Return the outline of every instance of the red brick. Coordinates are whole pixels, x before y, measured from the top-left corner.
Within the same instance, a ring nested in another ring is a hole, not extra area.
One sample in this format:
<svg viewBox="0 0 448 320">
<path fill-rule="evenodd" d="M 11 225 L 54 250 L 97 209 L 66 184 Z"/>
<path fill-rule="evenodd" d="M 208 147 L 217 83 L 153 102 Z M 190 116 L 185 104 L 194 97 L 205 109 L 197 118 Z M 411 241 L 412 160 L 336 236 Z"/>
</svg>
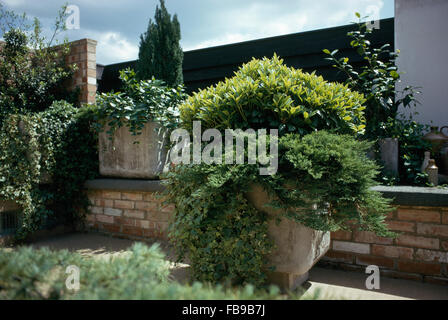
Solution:
<svg viewBox="0 0 448 320">
<path fill-rule="evenodd" d="M 128 226 L 136 226 L 136 220 L 134 219 L 120 217 L 116 217 L 115 219 L 115 223 L 119 225 Z"/>
<path fill-rule="evenodd" d="M 331 239 L 342 240 L 351 240 L 352 238 L 352 232 L 341 230 L 337 230 L 339 231 L 332 232 L 331 235 Z"/>
<path fill-rule="evenodd" d="M 109 232 L 114 233 L 119 233 L 120 231 L 120 227 L 119 225 L 111 224 L 113 225 L 109 224 L 105 224 L 102 226 L 102 230 L 103 229 Z"/>
<path fill-rule="evenodd" d="M 417 226 L 417 233 L 419 234 L 437 236 L 448 237 L 448 226 L 443 225 L 431 224 L 426 224 L 418 223 Z"/>
<path fill-rule="evenodd" d="M 398 261 L 398 262 L 397 266 L 399 271 L 414 273 L 418 273 L 428 275 L 439 275 L 441 272 L 441 265 L 439 264 L 434 264 L 421 262 L 405 261 Z"/>
<path fill-rule="evenodd" d="M 143 200 L 143 195 L 140 193 L 136 193 L 122 192 L 122 200 L 126 200 L 139 201 Z"/>
<path fill-rule="evenodd" d="M 97 199 L 95 202 L 96 205 L 99 206 L 104 207 L 113 208 L 113 205 L 114 201 L 109 199 Z"/>
<path fill-rule="evenodd" d="M 411 248 L 392 246 L 372 245 L 372 254 L 375 255 L 388 257 L 393 258 L 412 259 L 414 250 Z"/>
<path fill-rule="evenodd" d="M 114 202 L 114 206 L 115 208 L 124 209 L 133 209 L 134 207 L 134 203 L 133 201 L 119 200 L 115 200 Z"/>
<path fill-rule="evenodd" d="M 354 259 L 353 260 L 353 255 L 349 253 L 340 252 L 336 252 L 331 250 L 326 253 L 326 254 L 322 259 L 324 260 L 336 262 L 351 263 L 353 263 Z"/>
<path fill-rule="evenodd" d="M 439 247 L 439 240 L 437 239 L 422 237 L 407 235 L 400 235 L 396 240 L 398 245 L 403 246 L 432 249 L 438 249 Z"/>
<path fill-rule="evenodd" d="M 418 249 L 415 256 L 416 256 L 416 260 L 421 260 L 431 262 L 435 262 L 448 263 L 448 252 L 435 251 L 422 249 Z"/>
<path fill-rule="evenodd" d="M 135 208 L 139 210 L 157 210 L 158 206 L 158 204 L 154 202 L 148 202 L 146 201 L 142 202 L 138 201 L 136 202 L 135 203 Z"/>
<path fill-rule="evenodd" d="M 103 198 L 108 199 L 121 199 L 121 194 L 120 192 L 110 191 L 103 191 L 102 196 Z"/>
<path fill-rule="evenodd" d="M 122 231 L 122 233 L 129 235 L 138 236 L 143 236 L 143 229 L 138 227 L 127 226 L 123 226 Z"/>
<path fill-rule="evenodd" d="M 448 212 L 444 212 L 442 215 L 442 223 L 444 224 L 448 224 Z"/>
<path fill-rule="evenodd" d="M 172 216 L 170 213 L 167 213 L 155 211 L 148 211 L 147 214 L 147 219 L 152 221 L 167 222 L 169 221 Z"/>
<path fill-rule="evenodd" d="M 388 221 L 386 222 L 390 230 L 394 231 L 411 232 L 415 232 L 415 223 L 411 222 L 397 221 Z"/>
<path fill-rule="evenodd" d="M 144 219 L 145 217 L 145 213 L 144 211 L 136 210 L 124 210 L 124 216 L 127 217 L 138 219 Z"/>
<path fill-rule="evenodd" d="M 357 242 L 367 243 L 386 244 L 391 244 L 393 243 L 393 239 L 376 236 L 373 232 L 360 231 L 356 231 L 355 233 L 354 231 L 354 241 Z"/>
<path fill-rule="evenodd" d="M 436 222 L 440 223 L 441 219 L 440 213 L 437 211 L 424 210 L 414 209 L 398 209 L 398 213 L 397 214 L 398 220 L 416 221 L 419 222 Z"/>
<path fill-rule="evenodd" d="M 394 268 L 394 260 L 389 258 L 383 257 L 362 256 L 358 256 L 357 258 L 356 256 L 356 263 L 359 265 L 374 265 L 389 268 L 391 269 Z"/>
<path fill-rule="evenodd" d="M 101 215 L 96 215 L 96 221 L 103 223 L 108 223 L 113 224 L 114 222 L 114 218 L 113 216 Z"/>
</svg>

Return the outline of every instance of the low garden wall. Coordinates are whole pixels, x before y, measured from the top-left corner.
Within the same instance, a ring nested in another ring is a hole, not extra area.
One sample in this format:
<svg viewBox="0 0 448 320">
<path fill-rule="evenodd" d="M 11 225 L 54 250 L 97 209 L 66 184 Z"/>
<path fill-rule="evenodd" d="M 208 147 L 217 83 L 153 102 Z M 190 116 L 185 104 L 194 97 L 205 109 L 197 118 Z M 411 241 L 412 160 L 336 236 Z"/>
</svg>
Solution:
<svg viewBox="0 0 448 320">
<path fill-rule="evenodd" d="M 87 216 L 88 226 L 91 230 L 107 233 L 120 237 L 133 238 L 153 238 L 167 240 L 167 230 L 173 209 L 173 205 L 164 205 L 163 200 L 157 193 L 163 190 L 160 181 L 140 180 L 100 179 L 87 182 L 88 195 L 92 205 Z"/>
<path fill-rule="evenodd" d="M 382 192 L 387 197 L 394 198 L 394 206 L 396 210 L 390 213 L 387 219 L 387 223 L 390 229 L 400 233 L 399 237 L 395 239 L 384 238 L 378 237 L 371 232 L 357 231 L 352 232 L 344 231 L 333 232 L 331 236 L 332 240 L 329 252 L 319 263 L 319 265 L 364 272 L 367 265 L 376 265 L 380 268 L 382 275 L 398 278 L 409 279 L 448 285 L 448 192 L 444 190 L 431 188 L 403 187 L 378 187 L 377 190 Z"/>
<path fill-rule="evenodd" d="M 394 206 L 396 210 L 390 213 L 387 220 L 390 229 L 401 233 L 397 239 L 381 238 L 370 232 L 358 231 L 340 231 L 332 233 L 331 249 L 319 263 L 320 266 L 364 272 L 367 265 L 377 265 L 384 276 L 445 284 L 448 285 L 448 191 L 440 189 L 404 187 L 378 187 L 377 190 L 382 192 L 386 197 L 394 198 Z M 164 189 L 159 181 L 114 179 L 100 179 L 87 182 L 86 186 L 92 204 L 87 217 L 89 229 L 131 239 L 145 238 L 167 239 L 167 230 L 173 209 L 173 205 L 164 205 L 163 200 L 156 194 Z"/>
</svg>

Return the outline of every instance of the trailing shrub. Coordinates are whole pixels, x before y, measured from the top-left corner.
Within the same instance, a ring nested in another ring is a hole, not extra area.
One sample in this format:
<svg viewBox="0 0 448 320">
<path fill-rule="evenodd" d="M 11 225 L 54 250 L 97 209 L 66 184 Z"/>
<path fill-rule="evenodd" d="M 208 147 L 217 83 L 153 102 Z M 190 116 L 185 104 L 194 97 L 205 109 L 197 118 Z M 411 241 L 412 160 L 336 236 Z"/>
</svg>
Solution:
<svg viewBox="0 0 448 320">
<path fill-rule="evenodd" d="M 355 137 L 364 132 L 363 96 L 343 85 L 325 82 L 322 78 L 287 67 L 276 55 L 272 59 L 254 60 L 242 66 L 234 77 L 193 95 L 180 106 L 182 127 L 192 131 L 192 121 L 201 121 L 202 129 L 215 128 L 222 131 L 226 129 L 279 129 L 279 172 L 271 176 L 260 175 L 260 165 L 238 164 L 216 164 L 178 165 L 168 174 L 165 181 L 167 202 L 175 204 L 174 220 L 170 234 L 181 259 L 188 255 L 196 279 L 219 282 L 262 284 L 266 278 L 266 272 L 272 269 L 267 263 L 266 258 L 274 246 L 267 234 L 267 224 L 269 217 L 255 209 L 247 199 L 247 193 L 255 185 L 261 185 L 272 197 L 272 206 L 283 209 L 284 217 L 300 223 L 316 230 L 333 231 L 350 228 L 354 225 L 360 229 L 372 231 L 381 236 L 393 236 L 384 223 L 386 215 L 391 209 L 388 205 L 388 201 L 369 189 L 375 183 L 373 179 L 377 173 L 377 166 L 365 157 L 369 143 L 355 141 Z"/>
<path fill-rule="evenodd" d="M 93 107 L 85 107 L 78 109 L 65 102 L 56 102 L 46 111 L 29 115 L 13 114 L 6 118 L 0 131 L 0 195 L 0 199 L 16 201 L 22 208 L 21 224 L 16 236 L 18 240 L 23 240 L 41 227 L 59 223 L 75 223 L 81 221 L 80 213 L 88 204 L 88 200 L 85 195 L 83 185 L 86 180 L 97 175 L 98 166 L 97 143 L 95 133 L 90 129 L 95 113 Z"/>
<path fill-rule="evenodd" d="M 263 213 L 256 210 L 247 199 L 247 193 L 253 185 L 260 184 L 275 199 L 270 205 L 284 210 L 284 217 L 314 229 L 324 231 L 333 231 L 355 227 L 362 230 L 372 231 L 381 236 L 393 236 L 384 223 L 386 216 L 390 211 L 389 201 L 370 189 L 375 183 L 374 178 L 378 172 L 376 164 L 365 156 L 370 143 L 357 141 L 353 136 L 332 134 L 324 131 L 320 131 L 301 137 L 296 134 L 288 134 L 279 140 L 279 173 L 273 176 L 261 176 L 256 165 L 209 165 L 205 164 L 176 166 L 174 170 L 167 174 L 166 191 L 167 201 L 175 204 L 174 219 L 170 233 L 173 242 L 179 253 L 179 260 L 188 255 L 195 279 L 217 282 L 247 283 L 262 284 L 266 278 L 265 272 L 271 267 L 267 265 L 266 256 L 274 247 L 267 235 L 267 225 L 268 217 Z"/>
<path fill-rule="evenodd" d="M 120 78 L 123 83 L 122 92 L 103 93 L 97 96 L 98 115 L 98 119 L 107 121 L 100 121 L 96 126 L 98 130 L 102 130 L 106 123 L 109 127 L 108 134 L 112 136 L 116 129 L 124 126 L 128 127 L 130 132 L 134 135 L 138 135 L 148 121 L 154 121 L 159 123 L 167 129 L 171 129 L 177 125 L 178 121 L 178 104 L 185 98 L 183 86 L 180 85 L 175 88 L 170 88 L 161 80 L 137 80 L 135 72 L 132 69 L 120 70 Z"/>
<path fill-rule="evenodd" d="M 165 260 L 163 254 L 156 244 L 150 248 L 141 244 L 135 244 L 129 252 L 122 255 L 106 258 L 83 257 L 78 254 L 65 251 L 51 251 L 45 248 L 37 250 L 25 247 L 12 251 L 2 251 L 0 255 L 0 299 L 20 299 L 33 300 L 56 299 L 67 300 L 71 299 L 78 300 L 147 300 L 214 299 L 280 299 L 279 291 L 273 287 L 266 291 L 256 290 L 251 286 L 239 289 L 232 289 L 198 283 L 191 285 L 182 285 L 169 279 L 169 262 Z M 68 290 L 66 286 L 66 281 L 69 275 L 65 272 L 68 266 L 77 266 L 80 270 L 80 284 L 79 291 Z"/>
<path fill-rule="evenodd" d="M 193 120 L 200 120 L 204 129 L 215 128 L 221 130 L 229 128 L 253 129 L 264 128 L 278 128 L 280 136 L 287 133 L 296 133 L 303 135 L 318 129 L 342 133 L 363 133 L 365 126 L 365 122 L 363 113 L 365 100 L 362 95 L 341 84 L 325 82 L 322 77 L 307 73 L 286 66 L 281 59 L 275 55 L 272 59 L 254 59 L 240 68 L 233 77 L 206 89 L 202 90 L 191 96 L 180 107 L 181 117 L 184 127 L 190 130 Z"/>
</svg>

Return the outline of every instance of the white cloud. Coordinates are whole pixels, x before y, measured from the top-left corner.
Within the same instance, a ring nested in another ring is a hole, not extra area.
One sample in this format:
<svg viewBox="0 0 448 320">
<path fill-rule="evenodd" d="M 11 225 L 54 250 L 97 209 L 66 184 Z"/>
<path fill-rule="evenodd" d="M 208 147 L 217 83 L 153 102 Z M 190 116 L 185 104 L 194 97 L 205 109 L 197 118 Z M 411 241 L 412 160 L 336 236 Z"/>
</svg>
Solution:
<svg viewBox="0 0 448 320">
<path fill-rule="evenodd" d="M 104 64 L 117 63 L 117 62 L 133 60 L 137 59 L 138 55 L 138 46 L 131 43 L 124 37 L 120 34 L 115 32 L 108 32 L 104 33 L 100 33 L 95 36 L 90 37 L 98 41 L 97 48 L 97 62 Z"/>
</svg>

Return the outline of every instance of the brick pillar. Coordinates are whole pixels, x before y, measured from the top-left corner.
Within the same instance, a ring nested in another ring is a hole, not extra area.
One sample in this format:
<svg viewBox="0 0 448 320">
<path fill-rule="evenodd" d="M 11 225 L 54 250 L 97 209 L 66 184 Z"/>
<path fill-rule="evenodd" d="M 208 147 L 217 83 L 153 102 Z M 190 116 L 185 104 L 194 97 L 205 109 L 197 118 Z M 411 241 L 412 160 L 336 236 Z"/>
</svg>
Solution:
<svg viewBox="0 0 448 320">
<path fill-rule="evenodd" d="M 96 74 L 96 49 L 97 41 L 90 39 L 82 39 L 70 43 L 70 52 L 66 59 L 68 63 L 77 65 L 78 69 L 75 73 L 70 86 L 72 88 L 79 87 L 81 91 L 80 94 L 80 103 L 94 103 L 97 89 Z"/>
</svg>

